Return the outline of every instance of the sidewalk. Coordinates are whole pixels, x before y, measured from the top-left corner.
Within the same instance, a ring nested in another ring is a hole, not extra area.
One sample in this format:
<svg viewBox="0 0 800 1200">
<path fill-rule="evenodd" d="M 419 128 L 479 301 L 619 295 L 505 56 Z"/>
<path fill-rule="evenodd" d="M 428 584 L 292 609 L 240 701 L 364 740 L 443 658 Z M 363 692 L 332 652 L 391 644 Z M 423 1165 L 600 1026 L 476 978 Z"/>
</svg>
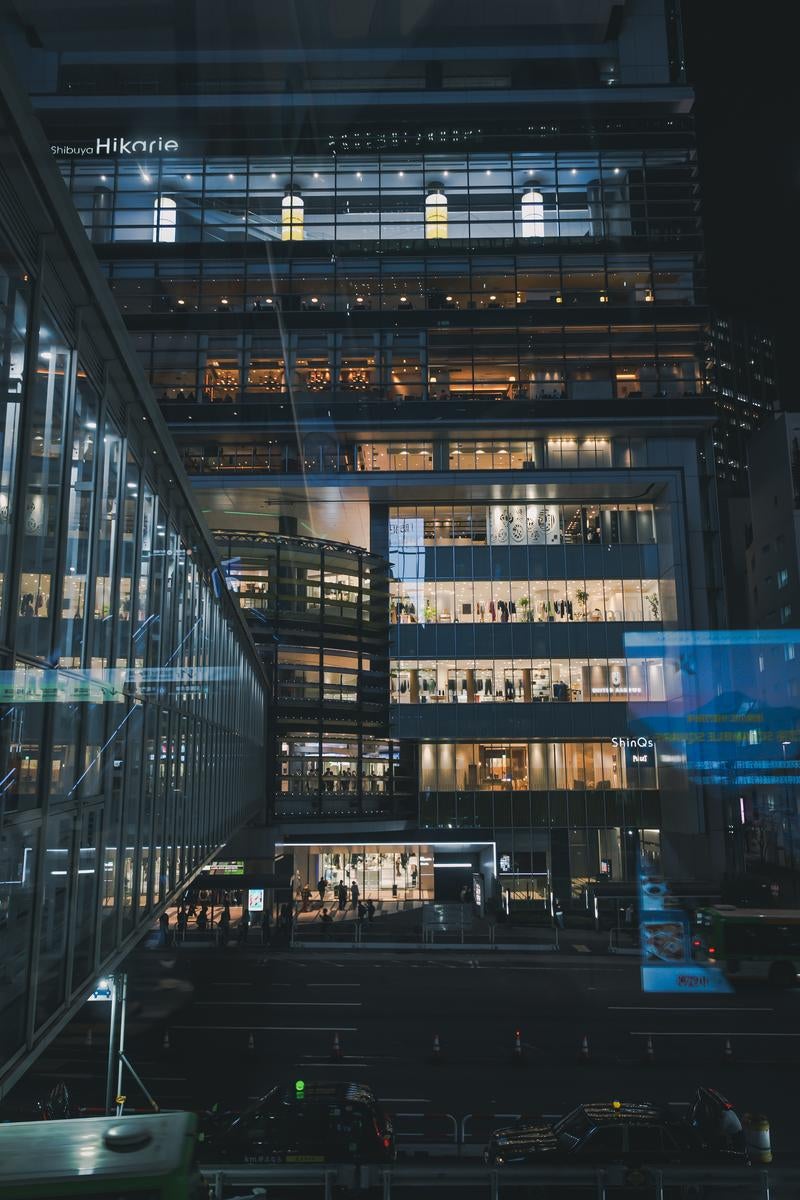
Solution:
<svg viewBox="0 0 800 1200">
<path fill-rule="evenodd" d="M 296 910 L 295 919 L 298 924 L 320 921 L 322 909 L 326 909 L 334 922 L 358 921 L 358 912 L 348 899 L 345 909 L 339 909 L 337 900 L 333 896 L 322 904 L 318 898 L 310 899 L 307 911 L 302 911 L 302 905 Z M 374 901 L 375 909 L 375 920 L 391 916 L 395 918 L 407 913 L 417 915 L 411 918 L 418 921 L 423 902 L 418 900 L 382 900 Z"/>
</svg>

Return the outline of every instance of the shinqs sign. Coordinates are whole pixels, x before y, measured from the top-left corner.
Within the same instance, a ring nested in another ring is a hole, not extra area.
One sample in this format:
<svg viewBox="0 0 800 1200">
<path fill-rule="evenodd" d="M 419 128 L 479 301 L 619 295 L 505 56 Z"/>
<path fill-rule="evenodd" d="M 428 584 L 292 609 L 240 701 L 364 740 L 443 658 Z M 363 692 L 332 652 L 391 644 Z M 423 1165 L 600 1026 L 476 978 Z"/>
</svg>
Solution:
<svg viewBox="0 0 800 1200">
<path fill-rule="evenodd" d="M 174 139 L 166 139 L 160 136 L 156 138 L 144 139 L 131 139 L 119 137 L 96 137 L 94 144 L 79 145 L 71 144 L 51 144 L 52 154 L 59 156 L 121 156 L 143 154 L 151 155 L 178 152 L 180 143 Z"/>
</svg>

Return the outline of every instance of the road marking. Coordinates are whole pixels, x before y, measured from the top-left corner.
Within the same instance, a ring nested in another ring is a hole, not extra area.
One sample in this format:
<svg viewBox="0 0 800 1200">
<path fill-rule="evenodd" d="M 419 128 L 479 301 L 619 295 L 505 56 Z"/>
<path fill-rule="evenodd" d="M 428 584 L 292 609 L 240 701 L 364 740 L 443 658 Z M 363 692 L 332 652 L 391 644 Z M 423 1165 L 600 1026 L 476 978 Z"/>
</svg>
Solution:
<svg viewBox="0 0 800 1200">
<path fill-rule="evenodd" d="M 664 1030 L 656 1031 L 629 1031 L 630 1036 L 648 1037 L 663 1036 L 698 1037 L 728 1037 L 732 1038 L 755 1037 L 786 1038 L 800 1038 L 800 1033 L 780 1032 L 748 1032 L 732 1031 L 726 1032 L 717 1030 L 704 1032 Z"/>
<path fill-rule="evenodd" d="M 700 1012 L 773 1012 L 775 1008 L 765 1007 L 734 1007 L 729 1006 L 723 1007 L 719 1006 L 651 1006 L 608 1006 L 609 1011 L 676 1012 L 676 1013 L 689 1011 Z"/>
<path fill-rule="evenodd" d="M 373 1069 L 374 1065 L 363 1061 L 338 1063 L 324 1062 L 304 1061 L 304 1064 L 295 1064 L 295 1069 L 301 1069 L 309 1067 L 316 1069 L 341 1069 L 354 1070 Z"/>
<path fill-rule="evenodd" d="M 96 1073 L 91 1070 L 67 1072 L 58 1070 L 57 1075 L 59 1079 L 81 1079 L 96 1078 Z M 165 1083 L 186 1085 L 186 1080 L 180 1076 L 173 1076 L 167 1077 L 151 1075 L 147 1073 L 147 1083 Z M 29 1075 L 37 1076 L 39 1075 L 52 1077 L 54 1073 L 52 1068 L 43 1067 L 29 1071 Z"/>
<path fill-rule="evenodd" d="M 170 1027 L 174 1030 L 190 1030 L 194 1032 L 200 1032 L 204 1030 L 232 1030 L 240 1033 L 260 1031 L 285 1032 L 357 1032 L 359 1027 L 348 1027 L 340 1025 L 327 1027 L 309 1026 L 288 1027 L 252 1026 L 207 1025 L 174 1025 Z"/>
<path fill-rule="evenodd" d="M 289 1001 L 283 1002 L 271 1001 L 195 1001 L 196 1007 L 205 1006 L 227 1007 L 240 1006 L 291 1007 L 361 1007 L 363 1002 L 311 1002 Z"/>
<path fill-rule="evenodd" d="M 324 988 L 357 988 L 362 985 L 359 983 L 309 983 L 307 987 Z M 282 986 L 291 986 L 287 984 Z"/>
<path fill-rule="evenodd" d="M 574 944 L 574 948 L 577 952 L 584 953 L 591 953 L 590 948 L 584 944 Z"/>
<path fill-rule="evenodd" d="M 382 1097 L 382 1100 L 386 1102 L 397 1103 L 431 1103 L 430 1099 L 426 1098 L 416 1098 L 394 1097 Z"/>
</svg>

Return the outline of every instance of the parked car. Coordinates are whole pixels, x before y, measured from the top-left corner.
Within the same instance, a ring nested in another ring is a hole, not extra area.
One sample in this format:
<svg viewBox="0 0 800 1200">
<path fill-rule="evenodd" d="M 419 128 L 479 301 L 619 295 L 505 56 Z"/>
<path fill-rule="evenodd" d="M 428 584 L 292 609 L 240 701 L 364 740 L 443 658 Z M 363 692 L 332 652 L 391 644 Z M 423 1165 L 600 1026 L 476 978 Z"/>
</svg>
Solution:
<svg viewBox="0 0 800 1200">
<path fill-rule="evenodd" d="M 397 1154 L 392 1123 L 368 1086 L 356 1083 L 303 1083 L 299 1081 L 288 1088 L 277 1087 L 242 1112 L 208 1113 L 201 1121 L 201 1155 L 205 1161 L 247 1163 L 319 1163 L 336 1162 L 377 1163 L 393 1161 Z"/>
<path fill-rule="evenodd" d="M 742 1123 L 730 1103 L 714 1089 L 700 1087 L 685 1112 L 649 1102 L 609 1100 L 582 1104 L 554 1123 L 541 1119 L 527 1120 L 493 1132 L 484 1155 L 485 1161 L 494 1165 L 534 1163 L 544 1155 L 579 1158 L 586 1162 L 620 1162 L 633 1165 L 653 1163 L 748 1162 Z"/>
</svg>

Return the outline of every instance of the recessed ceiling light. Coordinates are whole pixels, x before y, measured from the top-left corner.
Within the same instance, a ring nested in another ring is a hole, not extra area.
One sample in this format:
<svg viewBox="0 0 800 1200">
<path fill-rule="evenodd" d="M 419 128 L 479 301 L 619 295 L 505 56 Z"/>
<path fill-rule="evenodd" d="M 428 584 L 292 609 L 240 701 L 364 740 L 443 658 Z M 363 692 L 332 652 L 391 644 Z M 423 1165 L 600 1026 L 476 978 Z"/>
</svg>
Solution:
<svg viewBox="0 0 800 1200">
<path fill-rule="evenodd" d="M 236 178 L 235 177 L 234 174 L 230 173 L 228 175 L 228 179 L 232 181 Z"/>
</svg>

